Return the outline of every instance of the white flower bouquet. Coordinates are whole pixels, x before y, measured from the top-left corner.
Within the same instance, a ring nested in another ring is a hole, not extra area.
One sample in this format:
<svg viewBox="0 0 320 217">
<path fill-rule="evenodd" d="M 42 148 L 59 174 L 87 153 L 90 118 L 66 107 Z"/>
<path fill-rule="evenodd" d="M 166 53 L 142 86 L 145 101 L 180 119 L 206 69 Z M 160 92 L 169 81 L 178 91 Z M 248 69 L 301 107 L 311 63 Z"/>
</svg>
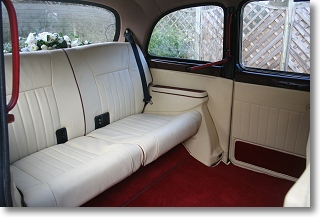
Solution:
<svg viewBox="0 0 320 217">
<path fill-rule="evenodd" d="M 73 41 L 68 35 L 64 35 L 61 33 L 57 33 L 43 32 L 38 34 L 34 33 L 30 33 L 27 38 L 25 42 L 25 47 L 20 50 L 23 52 L 29 51 L 46 50 L 58 49 L 61 48 L 74 47 L 86 44 L 90 44 L 90 42 L 86 40 L 82 42 L 79 42 L 79 38 L 77 36 L 73 36 Z"/>
</svg>

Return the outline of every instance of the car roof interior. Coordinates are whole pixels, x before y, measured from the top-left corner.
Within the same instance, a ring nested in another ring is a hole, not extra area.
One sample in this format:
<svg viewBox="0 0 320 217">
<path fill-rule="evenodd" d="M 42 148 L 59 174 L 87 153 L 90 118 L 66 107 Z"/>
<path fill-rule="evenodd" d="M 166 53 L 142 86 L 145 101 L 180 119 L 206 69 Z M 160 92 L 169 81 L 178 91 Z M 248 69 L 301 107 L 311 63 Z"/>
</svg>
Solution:
<svg viewBox="0 0 320 217">
<path fill-rule="evenodd" d="M 209 0 L 181 0 L 177 1 L 167 0 L 123 0 L 119 1 L 113 0 L 95 0 L 90 2 L 92 2 L 110 7 L 114 9 L 119 13 L 120 17 L 120 34 L 119 41 L 125 41 L 123 34 L 126 28 L 130 28 L 134 34 L 136 39 L 136 43 L 140 46 L 145 55 L 146 55 L 147 46 L 149 38 L 156 21 L 166 14 L 175 9 L 200 4 L 202 5 L 207 3 L 212 4 L 213 2 Z M 239 0 L 216 0 L 213 4 L 220 4 L 223 8 L 232 7 L 236 8 L 241 1 Z"/>
</svg>

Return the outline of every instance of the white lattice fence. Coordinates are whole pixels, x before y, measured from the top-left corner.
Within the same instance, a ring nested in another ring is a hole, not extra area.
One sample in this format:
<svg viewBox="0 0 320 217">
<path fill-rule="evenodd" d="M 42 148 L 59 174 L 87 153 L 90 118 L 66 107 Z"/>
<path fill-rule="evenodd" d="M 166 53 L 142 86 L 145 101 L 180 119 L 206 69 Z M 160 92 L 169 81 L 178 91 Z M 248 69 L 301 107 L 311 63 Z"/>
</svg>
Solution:
<svg viewBox="0 0 320 217">
<path fill-rule="evenodd" d="M 184 42 L 176 42 L 180 44 L 174 48 L 177 55 L 173 57 L 190 59 L 212 61 L 216 61 L 221 60 L 223 49 L 223 27 L 224 15 L 223 11 L 220 7 L 212 6 L 202 6 L 204 7 L 191 8 L 180 10 L 172 13 L 162 18 L 156 26 L 154 31 L 161 32 L 161 35 L 171 36 L 170 39 L 182 39 Z M 159 45 L 155 50 L 164 48 Z M 158 52 L 154 51 L 155 55 Z"/>
<path fill-rule="evenodd" d="M 290 46 L 290 54 L 288 64 L 288 70 L 293 72 L 297 71 L 310 74 L 310 7 L 300 6 L 302 7 L 297 8 L 294 15 L 294 22 L 292 32 L 292 38 Z"/>
<path fill-rule="evenodd" d="M 265 6 L 258 3 L 250 3 L 245 7 L 243 23 L 243 31 L 242 54 L 242 60 L 244 65 L 257 68 L 262 68 L 280 70 L 280 63 L 282 46 L 282 42 L 285 17 L 285 9 L 278 9 L 266 8 Z"/>
<path fill-rule="evenodd" d="M 309 74 L 310 72 L 310 7 L 305 5 L 305 3 L 296 3 L 292 2 L 286 7 L 275 7 L 271 4 L 258 2 L 252 2 L 245 7 L 243 23 L 242 57 L 243 64 L 251 67 L 304 73 Z"/>
<path fill-rule="evenodd" d="M 279 3 L 275 2 L 253 2 L 246 5 L 243 16 L 242 61 L 244 65 L 256 68 L 297 72 L 306 73 L 310 73 L 310 6 L 305 3 L 295 3 L 291 0 L 288 7 L 288 1 Z M 168 52 L 174 51 L 175 55 L 169 57 L 193 59 L 210 61 L 214 62 L 220 60 L 223 56 L 223 42 L 224 16 L 223 11 L 220 7 L 205 6 L 176 11 L 164 17 L 157 25 L 155 29 L 162 34 L 167 35 L 171 35 L 171 39 L 184 41 L 177 46 L 173 46 L 169 45 Z M 156 49 L 164 49 L 162 46 Z M 169 39 L 162 38 L 164 41 Z"/>
<path fill-rule="evenodd" d="M 204 10 L 201 14 L 201 20 L 202 24 L 201 25 L 202 27 L 200 43 L 201 45 L 200 54 L 201 52 L 200 59 L 203 60 L 208 60 L 214 62 L 221 60 L 223 56 L 223 35 L 224 25 L 223 21 L 224 21 L 223 11 L 218 8 L 214 8 L 216 9 L 208 10 Z"/>
</svg>

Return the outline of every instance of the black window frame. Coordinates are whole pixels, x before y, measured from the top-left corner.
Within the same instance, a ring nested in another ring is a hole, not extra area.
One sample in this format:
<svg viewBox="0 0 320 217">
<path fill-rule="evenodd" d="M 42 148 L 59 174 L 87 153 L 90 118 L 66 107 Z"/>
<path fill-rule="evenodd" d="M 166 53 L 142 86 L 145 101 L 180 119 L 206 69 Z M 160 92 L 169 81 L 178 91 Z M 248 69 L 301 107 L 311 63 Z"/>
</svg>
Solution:
<svg viewBox="0 0 320 217">
<path fill-rule="evenodd" d="M 115 17 L 115 30 L 116 28 L 115 35 L 113 41 L 118 41 L 120 36 L 121 19 L 120 18 L 119 14 L 116 10 L 111 7 L 97 3 L 87 1 L 73 0 L 47 0 L 47 1 L 56 2 L 67 3 L 84 5 L 93 6 L 101 8 L 109 11 L 113 13 Z M 37 1 L 44 1 L 46 0 L 34 0 Z"/>
<path fill-rule="evenodd" d="M 248 0 L 240 3 L 237 10 L 237 37 L 238 37 L 236 49 L 235 68 L 235 81 L 255 84 L 275 87 L 305 91 L 310 92 L 310 74 L 301 73 L 297 72 L 292 72 L 276 70 L 265 69 L 245 66 L 242 63 L 242 48 L 243 26 L 243 12 L 246 5 L 252 2 L 261 1 L 269 1 L 267 0 Z M 310 1 L 308 0 L 301 0 L 304 1 Z"/>
<path fill-rule="evenodd" d="M 216 6 L 220 7 L 223 11 L 224 17 L 224 25 L 228 22 L 227 21 L 228 9 L 224 4 L 213 2 L 208 2 L 210 3 L 194 4 L 185 5 L 181 7 L 177 7 L 167 11 L 167 12 L 160 15 L 154 22 L 147 36 L 147 45 L 145 48 L 144 53 L 147 53 L 146 57 L 150 67 L 172 70 L 205 75 L 213 76 L 217 76 L 219 77 L 223 75 L 222 70 L 223 66 L 213 66 L 209 68 L 192 71 L 189 71 L 187 68 L 191 66 L 202 65 L 202 64 L 211 63 L 208 61 L 196 60 L 179 58 L 167 57 L 157 56 L 151 55 L 148 51 L 149 44 L 150 42 L 151 36 L 155 27 L 161 19 L 171 13 L 176 11 L 193 7 L 206 6 Z M 226 48 L 226 30 L 225 25 L 224 27 L 223 40 L 223 55 L 221 59 L 225 58 Z"/>
</svg>

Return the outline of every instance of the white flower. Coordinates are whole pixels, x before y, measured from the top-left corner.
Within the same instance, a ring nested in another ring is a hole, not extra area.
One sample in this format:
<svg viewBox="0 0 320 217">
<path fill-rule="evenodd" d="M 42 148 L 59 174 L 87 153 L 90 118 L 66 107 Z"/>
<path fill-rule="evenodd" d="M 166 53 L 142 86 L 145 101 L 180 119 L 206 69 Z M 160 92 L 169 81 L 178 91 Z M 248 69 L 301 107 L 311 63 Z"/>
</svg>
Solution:
<svg viewBox="0 0 320 217">
<path fill-rule="evenodd" d="M 49 37 L 47 37 L 48 41 L 48 42 L 52 42 L 57 39 L 57 35 L 54 35 L 57 33 L 53 34 L 49 34 Z M 48 35 L 47 34 L 47 36 L 48 36 Z"/>
<path fill-rule="evenodd" d="M 23 52 L 29 52 L 29 51 L 28 47 L 25 47 L 20 50 Z"/>
<path fill-rule="evenodd" d="M 41 48 L 43 50 L 48 50 L 48 47 L 46 45 L 42 45 Z"/>
<path fill-rule="evenodd" d="M 61 43 L 64 41 L 64 38 L 60 37 L 58 37 L 58 42 Z"/>
<path fill-rule="evenodd" d="M 50 33 L 48 33 L 47 38 L 48 43 L 49 42 L 53 42 L 56 38 L 56 36 L 54 34 Z M 48 36 L 49 36 L 49 37 L 48 38 Z"/>
<path fill-rule="evenodd" d="M 71 41 L 72 40 L 68 37 L 70 36 L 65 35 L 64 37 L 63 35 L 63 38 L 67 43 Z"/>
<path fill-rule="evenodd" d="M 35 44 L 30 45 L 28 47 L 29 51 L 35 51 L 39 50 L 39 47 Z"/>
<path fill-rule="evenodd" d="M 71 42 L 71 47 L 77 47 L 78 45 L 78 39 L 76 39 Z"/>
<path fill-rule="evenodd" d="M 54 39 L 58 39 L 59 37 L 60 36 L 56 33 L 53 33 L 52 36 Z"/>
<path fill-rule="evenodd" d="M 25 44 L 29 45 L 28 46 L 32 44 L 36 44 L 37 41 L 35 37 L 35 33 L 30 33 L 27 38 L 25 42 Z"/>
<path fill-rule="evenodd" d="M 49 37 L 49 41 L 50 41 L 53 35 L 51 34 L 53 33 L 45 32 L 41 32 L 43 33 L 39 33 L 36 38 L 38 40 L 43 40 L 44 42 L 48 42 L 48 35 Z"/>
<path fill-rule="evenodd" d="M 25 42 L 25 47 L 20 50 L 23 52 L 27 52 L 41 50 L 48 50 L 57 49 L 62 43 L 66 42 L 68 47 L 77 47 L 77 46 L 90 44 L 91 43 L 87 40 L 80 42 L 76 35 L 74 40 L 71 40 L 69 36 L 67 35 L 61 36 L 57 33 L 43 32 L 38 34 L 34 33 L 30 33 L 27 38 Z M 36 46 L 40 41 L 41 47 Z M 7 50 L 5 46 L 4 48 L 4 52 L 7 52 Z M 20 40 L 24 39 L 19 37 L 19 41 Z M 51 46 L 48 45 L 50 44 Z"/>
</svg>

